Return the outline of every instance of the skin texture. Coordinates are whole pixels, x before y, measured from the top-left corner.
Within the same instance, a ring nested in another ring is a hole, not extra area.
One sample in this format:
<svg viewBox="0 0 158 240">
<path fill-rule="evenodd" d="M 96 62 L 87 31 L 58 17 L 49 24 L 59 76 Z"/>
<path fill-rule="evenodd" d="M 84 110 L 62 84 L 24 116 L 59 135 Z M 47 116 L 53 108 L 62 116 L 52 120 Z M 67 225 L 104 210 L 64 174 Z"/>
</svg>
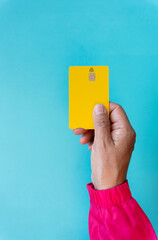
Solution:
<svg viewBox="0 0 158 240">
<path fill-rule="evenodd" d="M 130 160 L 134 147 L 136 136 L 136 134 L 130 123 L 126 114 L 122 107 L 116 103 L 110 102 L 109 105 L 109 117 L 105 107 L 101 104 L 95 105 L 93 112 L 93 118 L 95 130 L 81 129 L 83 128 L 74 129 L 73 131 L 75 135 L 82 135 L 80 139 L 80 144 L 88 144 L 88 148 L 91 152 L 91 168 L 92 172 L 91 176 L 94 187 L 97 190 L 103 190 L 111 188 L 121 184 L 126 180 L 127 173 Z"/>
</svg>

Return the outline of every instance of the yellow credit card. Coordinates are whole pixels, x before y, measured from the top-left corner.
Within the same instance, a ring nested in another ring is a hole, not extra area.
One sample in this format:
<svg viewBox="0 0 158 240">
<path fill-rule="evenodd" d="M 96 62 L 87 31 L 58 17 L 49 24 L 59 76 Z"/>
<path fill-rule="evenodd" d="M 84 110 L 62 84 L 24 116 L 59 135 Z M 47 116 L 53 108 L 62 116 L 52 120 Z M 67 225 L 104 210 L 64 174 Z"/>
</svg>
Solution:
<svg viewBox="0 0 158 240">
<path fill-rule="evenodd" d="M 109 113 L 109 70 L 108 66 L 70 66 L 69 69 L 69 128 L 72 129 L 81 128 L 90 129 L 94 129 L 93 118 L 93 109 L 95 105 L 100 103 L 104 105 Z"/>
</svg>

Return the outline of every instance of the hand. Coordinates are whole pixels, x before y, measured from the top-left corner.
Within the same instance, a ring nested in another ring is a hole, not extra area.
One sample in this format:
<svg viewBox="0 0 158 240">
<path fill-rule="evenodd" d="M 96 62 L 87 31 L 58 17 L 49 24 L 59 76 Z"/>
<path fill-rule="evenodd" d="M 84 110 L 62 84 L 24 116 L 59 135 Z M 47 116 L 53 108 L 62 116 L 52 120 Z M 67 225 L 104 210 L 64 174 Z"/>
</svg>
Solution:
<svg viewBox="0 0 158 240">
<path fill-rule="evenodd" d="M 77 135 L 83 134 L 80 140 L 81 144 L 88 144 L 88 149 L 91 150 L 91 166 L 92 172 L 91 176 L 93 184 L 95 189 L 98 190 L 108 189 L 116 186 L 122 184 L 126 180 L 127 172 L 130 160 L 134 147 L 136 136 L 136 134 L 131 125 L 129 121 L 125 112 L 121 106 L 115 103 L 110 102 L 109 107 L 109 118 L 107 112 L 105 108 L 102 104 L 97 104 L 94 108 L 93 114 L 93 118 L 95 130 L 82 129 L 82 128 L 72 130 Z"/>
</svg>

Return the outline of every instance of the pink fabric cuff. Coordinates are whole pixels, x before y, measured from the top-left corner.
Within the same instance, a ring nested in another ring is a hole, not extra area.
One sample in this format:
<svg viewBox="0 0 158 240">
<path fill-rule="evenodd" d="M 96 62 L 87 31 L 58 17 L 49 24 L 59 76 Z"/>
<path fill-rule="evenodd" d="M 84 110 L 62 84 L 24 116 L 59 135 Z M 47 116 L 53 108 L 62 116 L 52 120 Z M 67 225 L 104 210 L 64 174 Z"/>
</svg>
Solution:
<svg viewBox="0 0 158 240">
<path fill-rule="evenodd" d="M 94 187 L 93 183 L 88 183 L 87 186 L 86 184 L 87 188 L 90 198 L 90 202 L 94 203 L 96 206 L 101 207 L 110 207 L 114 205 L 118 205 L 132 197 L 129 187 L 127 179 L 124 183 L 113 188 L 105 190 L 98 190 L 94 189 Z"/>
</svg>

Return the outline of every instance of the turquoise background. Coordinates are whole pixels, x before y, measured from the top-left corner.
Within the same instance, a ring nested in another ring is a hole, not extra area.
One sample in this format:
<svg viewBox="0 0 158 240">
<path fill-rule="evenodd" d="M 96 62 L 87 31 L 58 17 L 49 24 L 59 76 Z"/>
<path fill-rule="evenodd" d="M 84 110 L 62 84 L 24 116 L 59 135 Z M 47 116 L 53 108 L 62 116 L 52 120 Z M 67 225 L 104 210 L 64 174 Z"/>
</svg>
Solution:
<svg viewBox="0 0 158 240">
<path fill-rule="evenodd" d="M 122 104 L 128 115 L 137 133 L 137 140 L 129 170 L 128 178 L 133 195 L 137 200 L 150 219 L 158 234 L 158 180 L 158 159 L 157 155 L 158 143 L 157 139 L 158 129 L 158 24 L 158 0 L 109 1 L 101 0 L 76 1 L 30 0 L 0 0 L 0 240 L 50 240 L 54 239 L 61 240 L 73 240 L 88 239 L 88 223 L 89 201 L 86 184 L 91 181 L 90 154 L 87 147 L 79 145 L 79 137 L 73 135 L 72 130 L 68 130 L 68 67 L 72 65 L 108 65 L 110 69 L 110 100 Z"/>
</svg>

